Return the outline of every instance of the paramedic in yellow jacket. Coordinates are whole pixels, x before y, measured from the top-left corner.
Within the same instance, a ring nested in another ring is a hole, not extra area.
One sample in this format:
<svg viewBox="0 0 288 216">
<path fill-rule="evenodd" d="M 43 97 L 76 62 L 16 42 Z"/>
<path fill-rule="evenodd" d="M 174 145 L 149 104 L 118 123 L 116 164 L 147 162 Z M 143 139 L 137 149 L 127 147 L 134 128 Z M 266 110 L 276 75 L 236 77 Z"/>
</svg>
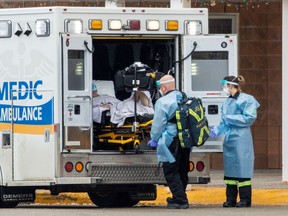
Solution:
<svg viewBox="0 0 288 216">
<path fill-rule="evenodd" d="M 180 146 L 177 134 L 176 122 L 171 121 L 175 116 L 176 110 L 178 106 L 178 102 L 180 102 L 182 98 L 181 92 L 175 90 L 175 79 L 170 75 L 164 75 L 157 83 L 158 86 L 162 95 L 155 103 L 155 111 L 150 136 L 151 134 L 151 139 L 147 144 L 152 147 L 157 147 L 157 157 L 158 161 L 163 163 L 163 172 L 169 188 L 172 193 L 173 197 L 167 198 L 167 208 L 181 209 L 188 208 L 189 206 L 185 190 L 188 182 L 189 161 L 189 157 L 191 149 L 183 149 L 178 146 Z"/>
<path fill-rule="evenodd" d="M 224 169 L 224 180 L 226 184 L 226 202 L 223 203 L 223 207 L 251 207 L 251 198 L 252 194 L 251 187 L 251 178 L 253 177 L 254 161 L 254 154 L 252 134 L 249 127 L 253 124 L 257 117 L 257 109 L 260 105 L 254 97 L 241 91 L 241 85 L 244 84 L 244 78 L 241 76 L 237 77 L 233 76 L 229 76 L 220 81 L 223 86 L 223 91 L 229 96 L 222 106 L 222 114 L 220 124 L 212 129 L 210 136 L 213 137 L 225 134 L 225 137 L 223 145 Z M 239 188 L 240 201 L 236 203 L 238 192 Z"/>
</svg>

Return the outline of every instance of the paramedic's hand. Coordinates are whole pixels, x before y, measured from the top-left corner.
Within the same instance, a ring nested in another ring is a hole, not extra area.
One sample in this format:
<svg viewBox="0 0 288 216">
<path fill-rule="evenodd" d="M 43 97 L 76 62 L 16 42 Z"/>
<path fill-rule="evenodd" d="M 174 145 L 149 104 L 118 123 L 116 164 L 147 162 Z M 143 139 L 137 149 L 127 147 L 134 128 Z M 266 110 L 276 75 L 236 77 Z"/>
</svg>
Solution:
<svg viewBox="0 0 288 216">
<path fill-rule="evenodd" d="M 150 140 L 147 144 L 148 146 L 153 147 L 157 147 L 158 143 L 155 141 L 154 140 Z"/>
<path fill-rule="evenodd" d="M 217 136 L 216 135 L 213 131 L 212 131 L 211 131 L 209 136 L 212 138 Z"/>
</svg>

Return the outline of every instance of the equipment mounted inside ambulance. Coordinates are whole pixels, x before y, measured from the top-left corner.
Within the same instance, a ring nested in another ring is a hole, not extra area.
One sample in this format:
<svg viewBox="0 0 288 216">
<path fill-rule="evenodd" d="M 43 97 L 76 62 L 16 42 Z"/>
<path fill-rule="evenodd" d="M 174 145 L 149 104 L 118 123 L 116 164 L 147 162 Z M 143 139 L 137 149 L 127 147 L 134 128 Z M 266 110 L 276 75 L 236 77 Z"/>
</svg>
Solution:
<svg viewBox="0 0 288 216">
<path fill-rule="evenodd" d="M 208 35 L 208 10 L 203 8 L 186 8 L 182 0 L 171 2 L 171 8 L 138 8 L 114 7 L 111 0 L 108 7 L 97 8 L 75 7 L 56 7 L 0 9 L 0 125 L 0 207 L 15 207 L 20 202 L 34 202 L 36 189 L 50 190 L 53 196 L 63 192 L 87 192 L 93 203 L 100 207 L 132 206 L 143 200 L 156 200 L 156 184 L 165 185 L 162 169 L 156 176 L 157 164 L 155 151 L 146 146 L 145 139 L 138 139 L 138 135 L 130 137 L 127 142 L 122 143 L 124 135 L 117 136 L 117 132 L 113 133 L 115 140 L 110 142 L 107 138 L 101 138 L 101 129 L 92 122 L 92 80 L 114 81 L 115 73 L 137 62 L 148 65 L 155 71 L 166 73 L 172 68 L 177 82 L 177 87 L 191 96 L 201 97 L 210 125 L 216 124 L 220 118 L 220 105 L 225 97 L 221 94 L 219 82 L 224 76 L 237 74 L 237 37 L 233 35 Z M 208 139 L 205 146 L 192 150 L 188 183 L 203 184 L 210 182 L 209 152 L 222 152 L 221 138 Z M 146 125 L 140 134 L 146 132 Z M 178 61 L 186 57 L 185 61 Z"/>
</svg>

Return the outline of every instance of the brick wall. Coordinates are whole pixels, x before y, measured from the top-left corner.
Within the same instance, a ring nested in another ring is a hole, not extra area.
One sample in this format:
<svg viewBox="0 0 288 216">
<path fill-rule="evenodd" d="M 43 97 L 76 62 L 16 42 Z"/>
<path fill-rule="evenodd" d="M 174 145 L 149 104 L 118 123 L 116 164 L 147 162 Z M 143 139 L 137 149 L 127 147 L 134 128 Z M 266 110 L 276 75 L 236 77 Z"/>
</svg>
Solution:
<svg viewBox="0 0 288 216">
<path fill-rule="evenodd" d="M 282 61 L 282 3 L 273 2 L 268 5 L 264 4 L 254 7 L 240 8 L 240 10 L 232 6 L 228 7 L 223 4 L 219 4 L 215 7 L 209 7 L 209 12 L 232 13 L 239 13 L 239 74 L 243 75 L 246 80 L 244 91 L 255 96 L 261 105 L 258 111 L 258 117 L 252 129 L 254 139 L 255 155 L 255 169 L 270 168 L 282 168 L 282 162 L 281 158 L 282 154 L 281 143 L 282 117 Z M 214 154 L 211 157 L 211 168 L 222 168 L 223 163 L 218 161 L 222 159 L 222 155 Z"/>
</svg>

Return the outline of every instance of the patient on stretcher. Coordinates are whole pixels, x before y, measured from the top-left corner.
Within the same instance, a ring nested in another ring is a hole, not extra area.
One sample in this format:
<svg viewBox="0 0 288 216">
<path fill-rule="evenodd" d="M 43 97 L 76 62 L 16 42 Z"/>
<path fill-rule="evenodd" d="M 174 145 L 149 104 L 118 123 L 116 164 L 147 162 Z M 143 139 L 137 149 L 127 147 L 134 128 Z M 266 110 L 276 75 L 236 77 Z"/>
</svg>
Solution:
<svg viewBox="0 0 288 216">
<path fill-rule="evenodd" d="M 115 96 L 112 96 L 108 94 L 99 94 L 97 90 L 96 82 L 94 80 L 92 86 L 93 94 L 92 92 L 93 98 L 93 121 L 97 123 L 101 123 L 102 115 L 103 112 L 109 110 L 103 114 L 110 115 L 110 122 L 117 125 L 118 128 L 124 125 L 126 118 L 133 117 L 135 113 L 134 108 L 135 110 L 135 96 L 137 101 L 136 106 L 137 116 L 153 115 L 154 111 L 150 93 L 149 91 L 143 91 L 133 92 L 129 98 L 122 101 L 118 100 Z"/>
</svg>

